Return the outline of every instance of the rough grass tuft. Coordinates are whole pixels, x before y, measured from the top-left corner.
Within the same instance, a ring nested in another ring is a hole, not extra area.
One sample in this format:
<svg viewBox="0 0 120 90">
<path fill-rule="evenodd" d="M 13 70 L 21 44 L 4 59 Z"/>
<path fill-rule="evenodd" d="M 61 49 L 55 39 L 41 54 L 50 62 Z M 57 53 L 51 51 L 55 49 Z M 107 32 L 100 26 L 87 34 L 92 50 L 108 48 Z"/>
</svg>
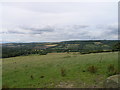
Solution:
<svg viewBox="0 0 120 90">
<path fill-rule="evenodd" d="M 10 87 L 6 84 L 2 85 L 2 88 L 8 88 Z"/>
<path fill-rule="evenodd" d="M 93 65 L 92 65 L 88 67 L 87 70 L 92 73 L 96 73 L 97 71 L 97 67 Z"/>
<path fill-rule="evenodd" d="M 66 69 L 65 68 L 61 68 L 61 75 L 62 77 L 66 76 Z"/>
<path fill-rule="evenodd" d="M 108 72 L 107 73 L 108 76 L 110 76 L 118 74 L 118 71 L 113 64 L 109 64 L 107 68 Z"/>
</svg>

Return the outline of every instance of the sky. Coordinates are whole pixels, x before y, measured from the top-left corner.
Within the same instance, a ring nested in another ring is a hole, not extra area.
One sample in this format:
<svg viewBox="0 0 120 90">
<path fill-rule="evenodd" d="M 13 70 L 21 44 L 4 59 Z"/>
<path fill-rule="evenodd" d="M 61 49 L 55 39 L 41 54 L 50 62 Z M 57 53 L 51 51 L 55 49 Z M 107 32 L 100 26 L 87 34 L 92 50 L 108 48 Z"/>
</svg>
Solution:
<svg viewBox="0 0 120 90">
<path fill-rule="evenodd" d="M 103 39 L 110 40 L 114 40 L 118 39 L 118 3 L 116 2 L 2 2 L 1 4 L 0 2 L 0 7 L 2 11 L 0 13 L 1 16 L 0 21 L 3 21 L 1 22 L 0 23 L 0 34 L 1 38 L 2 38 L 0 42 L 55 42 L 73 40 L 105 40 Z"/>
</svg>

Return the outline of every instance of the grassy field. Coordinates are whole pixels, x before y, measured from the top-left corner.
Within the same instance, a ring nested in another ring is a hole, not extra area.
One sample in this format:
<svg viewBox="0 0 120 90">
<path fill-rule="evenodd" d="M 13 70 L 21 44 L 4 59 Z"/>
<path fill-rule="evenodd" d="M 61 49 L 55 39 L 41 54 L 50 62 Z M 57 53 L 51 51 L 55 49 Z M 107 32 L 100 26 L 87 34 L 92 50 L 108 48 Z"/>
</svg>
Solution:
<svg viewBox="0 0 120 90">
<path fill-rule="evenodd" d="M 3 77 L 2 76 L 3 82 L 3 87 L 16 88 L 75 88 L 73 87 L 80 88 L 90 88 L 94 87 L 98 88 L 103 87 L 103 83 L 104 81 L 108 76 L 108 68 L 110 65 L 111 64 L 116 70 L 118 66 L 118 53 L 116 52 L 110 52 L 108 53 L 101 53 L 89 54 L 81 55 L 78 53 L 52 53 L 45 55 L 34 55 L 24 56 L 14 57 L 10 58 L 2 59 L 2 63 Z M 89 71 L 89 68 L 90 70 L 92 66 L 94 66 L 95 72 Z"/>
</svg>

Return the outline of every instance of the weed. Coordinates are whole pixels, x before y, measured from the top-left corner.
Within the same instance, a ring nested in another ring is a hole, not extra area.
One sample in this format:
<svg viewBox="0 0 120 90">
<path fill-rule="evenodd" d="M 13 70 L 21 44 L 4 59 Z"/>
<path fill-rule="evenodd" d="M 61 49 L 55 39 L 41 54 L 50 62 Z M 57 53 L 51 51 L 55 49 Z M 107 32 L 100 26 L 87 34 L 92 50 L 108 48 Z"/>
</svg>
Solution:
<svg viewBox="0 0 120 90">
<path fill-rule="evenodd" d="M 70 58 L 72 56 L 67 55 L 69 56 L 65 56 L 64 58 Z"/>
<path fill-rule="evenodd" d="M 116 70 L 115 69 L 115 68 L 113 64 L 108 65 L 108 69 L 107 67 L 108 71 L 109 72 Z"/>
<path fill-rule="evenodd" d="M 102 57 L 101 55 L 99 62 L 100 63 L 102 63 Z"/>
<path fill-rule="evenodd" d="M 61 68 L 61 75 L 62 77 L 66 76 L 66 72 L 65 68 Z"/>
<path fill-rule="evenodd" d="M 25 67 L 28 67 L 28 65 L 25 65 Z"/>
<path fill-rule="evenodd" d="M 44 76 L 39 77 L 42 78 L 44 78 Z"/>
<path fill-rule="evenodd" d="M 31 75 L 31 79 L 34 79 L 33 75 Z"/>
<path fill-rule="evenodd" d="M 3 87 L 1 88 L 9 88 L 9 86 L 5 84 L 1 86 Z"/>
<path fill-rule="evenodd" d="M 110 64 L 110 66 L 109 64 L 107 68 L 108 70 L 107 75 L 110 76 L 118 74 L 118 70 L 114 68 L 116 67 L 112 64 Z"/>
<path fill-rule="evenodd" d="M 87 72 L 84 70 L 82 70 L 82 72 Z"/>
<path fill-rule="evenodd" d="M 118 70 L 116 69 L 113 71 L 108 72 L 108 76 L 110 76 L 118 74 Z"/>
<path fill-rule="evenodd" d="M 93 65 L 92 65 L 88 67 L 87 70 L 92 73 L 96 73 L 97 71 L 97 67 Z"/>
</svg>

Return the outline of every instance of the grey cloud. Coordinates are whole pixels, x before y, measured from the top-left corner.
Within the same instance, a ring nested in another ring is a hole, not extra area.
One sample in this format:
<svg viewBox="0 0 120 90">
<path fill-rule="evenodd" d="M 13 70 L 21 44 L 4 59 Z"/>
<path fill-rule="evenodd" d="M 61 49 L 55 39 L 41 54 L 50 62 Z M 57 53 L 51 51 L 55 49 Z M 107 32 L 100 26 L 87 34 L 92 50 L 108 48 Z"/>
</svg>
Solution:
<svg viewBox="0 0 120 90">
<path fill-rule="evenodd" d="M 79 29 L 84 28 L 82 29 L 89 27 L 88 25 L 74 25 L 73 28 L 75 29 Z"/>
<path fill-rule="evenodd" d="M 32 35 L 37 34 L 41 34 L 45 32 L 53 32 L 54 30 L 54 28 L 50 27 L 47 26 L 43 28 L 39 28 L 27 27 L 20 27 L 20 26 L 16 29 L 8 29 L 8 31 L 4 31 L 0 33 L 3 34 L 34 34 Z"/>
<path fill-rule="evenodd" d="M 117 25 L 113 25 L 115 26 L 111 25 L 106 27 L 107 30 L 105 32 L 106 34 L 111 35 L 118 35 L 118 29 Z"/>
<path fill-rule="evenodd" d="M 112 25 L 97 25 L 97 28 L 100 29 L 104 29 L 113 30 L 117 30 L 118 29 L 118 25 L 114 24 Z"/>
<path fill-rule="evenodd" d="M 116 27 L 109 27 L 108 29 L 110 30 L 109 33 L 110 34 L 118 35 L 118 28 Z"/>
<path fill-rule="evenodd" d="M 20 32 L 16 30 L 17 31 L 15 31 L 10 30 L 6 32 L 4 31 L 0 33 L 4 34 L 26 34 L 24 32 Z"/>
<path fill-rule="evenodd" d="M 22 29 L 27 30 L 31 31 L 30 32 L 30 34 L 41 34 L 45 32 L 53 32 L 54 30 L 54 28 L 50 27 L 39 28 L 27 27 L 22 27 Z"/>
<path fill-rule="evenodd" d="M 95 28 L 96 27 L 91 28 L 91 27 L 86 25 L 84 26 L 75 25 L 72 27 L 75 27 L 74 30 L 78 29 L 79 31 L 76 33 L 69 34 L 67 35 L 66 33 L 66 37 L 68 38 L 79 39 L 112 39 L 112 37 L 117 36 L 118 36 L 118 30 L 117 25 L 110 25 L 106 26 L 102 25 L 104 26 L 100 25 L 102 26 L 98 26 Z M 87 28 L 88 27 L 90 28 Z M 98 33 L 99 32 L 101 33 Z"/>
<path fill-rule="evenodd" d="M 45 32 L 55 32 L 56 28 L 58 30 L 67 30 L 64 28 L 68 27 L 70 30 L 74 29 L 72 30 L 83 29 L 89 27 L 88 25 L 72 25 L 71 27 L 67 26 L 63 26 L 61 27 L 62 29 L 59 28 L 55 26 L 55 27 L 48 26 L 42 27 L 23 27 L 23 26 L 19 28 L 23 28 L 22 29 L 30 31 L 30 34 L 41 34 Z"/>
<path fill-rule="evenodd" d="M 23 27 L 23 29 L 33 31 L 38 31 L 45 32 L 49 32 L 53 31 L 53 28 L 45 28 L 47 27 L 43 28 L 35 28 L 27 27 Z"/>
<path fill-rule="evenodd" d="M 26 34 L 24 32 L 14 31 L 9 31 L 6 33 L 13 34 Z"/>
<path fill-rule="evenodd" d="M 34 32 L 53 32 L 55 30 L 52 28 L 44 28 L 40 29 L 34 28 L 29 29 L 32 30 Z"/>
<path fill-rule="evenodd" d="M 102 25 L 99 29 L 99 27 L 92 27 L 88 25 L 70 25 L 66 26 L 44 26 L 40 27 L 42 26 L 37 27 L 35 26 L 31 27 L 33 26 L 29 27 L 30 26 L 19 27 L 19 28 L 18 32 L 16 28 L 16 32 L 15 29 L 8 31 L 7 34 L 21 34 L 36 35 L 37 38 L 37 34 L 38 34 L 42 35 L 39 37 L 43 37 L 44 39 L 51 40 L 58 39 L 58 40 L 62 39 L 61 40 L 78 39 L 108 39 L 112 37 L 113 36 L 117 36 L 118 34 L 118 32 L 117 27 L 113 26 L 110 25 L 105 27 L 104 25 L 102 28 Z M 45 34 L 45 38 L 44 36 Z"/>
<path fill-rule="evenodd" d="M 106 35 L 118 35 L 118 26 L 116 25 L 110 25 L 102 26 L 104 25 L 99 25 L 95 28 L 103 30 L 103 33 Z"/>
<path fill-rule="evenodd" d="M 112 30 L 107 34 L 118 35 L 118 30 L 116 28 L 115 30 Z"/>
</svg>

